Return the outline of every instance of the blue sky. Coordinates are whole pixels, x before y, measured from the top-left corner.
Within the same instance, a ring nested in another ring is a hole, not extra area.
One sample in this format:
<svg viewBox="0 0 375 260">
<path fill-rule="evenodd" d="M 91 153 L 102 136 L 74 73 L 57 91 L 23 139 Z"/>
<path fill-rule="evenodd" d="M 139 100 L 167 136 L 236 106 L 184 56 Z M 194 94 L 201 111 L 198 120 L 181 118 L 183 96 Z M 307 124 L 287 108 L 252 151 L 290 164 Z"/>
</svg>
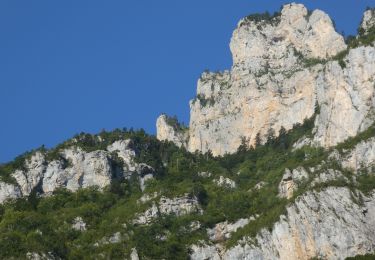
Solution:
<svg viewBox="0 0 375 260">
<path fill-rule="evenodd" d="M 206 69 L 219 70 L 230 68 L 231 58 L 228 45 L 233 30 L 239 19 L 251 13 L 279 10 L 281 5 L 291 1 L 215 0 L 191 0 L 187 1 L 167 0 L 117 0 L 102 1 L 90 0 L 39 1 L 3 0 L 0 5 L 0 162 L 5 162 L 26 151 L 43 145 L 51 147 L 82 131 L 92 133 L 124 127 L 144 128 L 148 133 L 155 133 L 155 119 L 162 112 L 177 116 L 187 124 L 189 117 L 188 100 L 195 96 L 196 82 L 201 72 Z M 325 11 L 335 20 L 338 31 L 344 31 L 347 35 L 355 33 L 366 6 L 375 6 L 375 0 L 299 1 L 311 9 L 318 8 Z"/>
</svg>

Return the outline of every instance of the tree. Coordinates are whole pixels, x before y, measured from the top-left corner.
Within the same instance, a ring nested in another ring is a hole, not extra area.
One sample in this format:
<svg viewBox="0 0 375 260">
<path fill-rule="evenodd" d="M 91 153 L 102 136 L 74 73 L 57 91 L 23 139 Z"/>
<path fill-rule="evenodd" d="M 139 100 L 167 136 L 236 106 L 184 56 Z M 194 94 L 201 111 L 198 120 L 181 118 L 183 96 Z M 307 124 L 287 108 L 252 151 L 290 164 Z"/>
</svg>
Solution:
<svg viewBox="0 0 375 260">
<path fill-rule="evenodd" d="M 248 150 L 249 146 L 249 139 L 248 139 L 244 136 L 241 137 L 241 142 L 240 146 L 239 146 L 237 151 L 241 153 L 242 152 L 246 152 Z"/>
<path fill-rule="evenodd" d="M 275 133 L 273 128 L 269 128 L 269 129 L 267 133 L 267 144 L 271 146 L 273 146 L 275 142 Z"/>
<path fill-rule="evenodd" d="M 282 126 L 279 131 L 278 142 L 278 146 L 282 149 L 287 149 L 288 147 L 287 133 L 286 129 Z"/>
<path fill-rule="evenodd" d="M 261 145 L 262 143 L 260 133 L 257 133 L 255 139 L 255 146 L 257 147 Z"/>
</svg>

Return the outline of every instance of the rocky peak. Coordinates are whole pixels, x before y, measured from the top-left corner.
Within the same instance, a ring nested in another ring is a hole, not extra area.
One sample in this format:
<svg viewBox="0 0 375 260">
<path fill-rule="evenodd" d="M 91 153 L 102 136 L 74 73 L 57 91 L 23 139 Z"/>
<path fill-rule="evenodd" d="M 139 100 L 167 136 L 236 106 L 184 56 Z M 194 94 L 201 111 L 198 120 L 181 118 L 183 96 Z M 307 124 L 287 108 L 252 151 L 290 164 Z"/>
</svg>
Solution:
<svg viewBox="0 0 375 260">
<path fill-rule="evenodd" d="M 333 56 L 346 49 L 346 45 L 342 36 L 336 32 L 333 24 L 329 16 L 320 10 L 316 10 L 310 13 L 304 5 L 292 3 L 284 6 L 280 12 L 271 17 L 267 14 L 259 15 L 251 15 L 241 20 L 238 25 L 233 34 L 230 46 L 231 51 L 233 55 L 233 67 L 248 68 L 253 72 L 257 72 L 267 67 L 277 69 L 289 70 L 296 66 L 299 57 L 295 54 L 299 53 L 308 58 L 325 58 Z"/>
<path fill-rule="evenodd" d="M 186 132 L 183 127 L 177 120 L 176 118 L 168 117 L 167 115 L 163 114 L 157 119 L 156 128 L 157 126 L 157 138 L 162 141 L 164 140 L 168 140 L 173 142 L 179 147 L 188 145 L 187 144 L 187 136 Z"/>
<path fill-rule="evenodd" d="M 301 4 L 292 3 L 284 6 L 280 13 L 251 15 L 241 20 L 234 31 L 230 44 L 230 48 L 233 55 L 233 65 L 230 71 L 203 73 L 198 82 L 196 98 L 190 101 L 190 122 L 188 131 L 183 134 L 165 123 L 165 115 L 158 119 L 157 127 L 158 139 L 174 141 L 178 146 L 185 146 L 191 153 L 197 150 L 204 153 L 210 151 L 215 155 L 235 152 L 245 139 L 249 146 L 255 146 L 257 138 L 263 143 L 267 140 L 268 133 L 272 132 L 277 136 L 282 128 L 287 131 L 315 115 L 313 136 L 303 143 L 328 147 L 332 146 L 367 129 L 373 122 L 375 111 L 374 67 L 375 61 L 375 47 L 358 45 L 349 49 L 342 36 L 336 32 L 332 20 L 321 9 L 310 12 Z M 367 11 L 364 19 L 365 29 L 371 24 L 372 11 Z"/>
<path fill-rule="evenodd" d="M 359 30 L 361 35 L 362 34 L 367 34 L 371 28 L 372 29 L 375 25 L 375 8 L 371 8 L 371 9 L 366 10 L 363 16 L 361 24 Z"/>
</svg>

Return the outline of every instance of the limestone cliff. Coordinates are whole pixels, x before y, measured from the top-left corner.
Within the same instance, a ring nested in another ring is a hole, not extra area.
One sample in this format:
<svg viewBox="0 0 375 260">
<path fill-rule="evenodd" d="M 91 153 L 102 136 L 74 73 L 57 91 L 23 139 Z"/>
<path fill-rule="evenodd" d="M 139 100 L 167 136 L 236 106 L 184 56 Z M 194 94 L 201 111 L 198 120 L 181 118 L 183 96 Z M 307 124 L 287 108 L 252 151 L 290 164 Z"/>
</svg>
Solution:
<svg viewBox="0 0 375 260">
<path fill-rule="evenodd" d="M 342 36 L 337 33 L 329 16 L 320 10 L 309 12 L 302 4 L 293 4 L 284 5 L 281 11 L 273 16 L 263 15 L 251 15 L 241 20 L 233 33 L 230 46 L 233 57 L 233 65 L 231 70 L 218 73 L 204 72 L 198 81 L 197 97 L 190 102 L 190 122 L 186 146 L 190 152 L 197 150 L 204 152 L 211 151 L 215 156 L 235 152 L 243 140 L 247 140 L 249 145 L 255 145 L 257 135 L 264 143 L 271 132 L 277 136 L 282 127 L 288 130 L 305 119 L 312 117 L 319 107 L 320 113 L 316 116 L 314 135 L 308 142 L 328 148 L 366 129 L 374 121 L 375 93 L 374 83 L 375 71 L 375 48 L 370 46 L 361 46 L 348 50 Z M 158 124 L 157 129 L 158 137 L 172 141 L 179 145 L 184 145 L 178 137 L 176 141 L 177 132 L 168 135 L 162 134 L 166 130 Z M 366 12 L 361 26 L 366 33 L 372 25 L 374 12 L 370 10 Z"/>
<path fill-rule="evenodd" d="M 364 203 L 360 205 L 353 202 L 352 198 L 356 196 L 347 188 L 329 188 L 320 192 L 309 192 L 300 197 L 293 205 L 287 208 L 287 215 L 281 216 L 279 221 L 275 224 L 272 231 L 264 229 L 257 235 L 255 239 L 245 238 L 237 245 L 226 250 L 219 245 L 193 245 L 192 250 L 192 259 L 298 259 L 310 259 L 314 258 L 327 259 L 340 259 L 361 254 L 372 253 L 375 249 L 375 238 L 374 234 L 375 228 L 374 218 L 375 210 L 375 201 L 374 194 L 363 196 Z"/>
<path fill-rule="evenodd" d="M 171 118 L 164 114 L 162 114 L 157 120 L 157 138 L 162 141 L 166 140 L 174 142 L 178 147 L 182 146 L 186 147 L 188 142 L 188 136 L 186 131 L 175 118 Z"/>
<path fill-rule="evenodd" d="M 131 148 L 131 140 L 119 140 L 108 146 L 106 150 L 98 150 L 90 152 L 85 151 L 79 147 L 74 145 L 58 152 L 59 156 L 51 161 L 47 160 L 46 154 L 40 151 L 34 152 L 25 162 L 22 168 L 14 171 L 11 175 L 17 183 L 13 184 L 7 183 L 0 181 L 0 203 L 9 199 L 13 199 L 28 196 L 33 191 L 46 195 L 52 194 L 57 188 L 65 188 L 71 191 L 75 191 L 80 188 L 97 187 L 101 190 L 111 184 L 112 180 L 117 179 L 129 179 L 134 173 L 138 178 L 142 191 L 145 185 L 145 181 L 153 177 L 153 170 L 150 166 L 140 163 L 135 163 L 134 159 L 135 155 L 135 151 Z"/>
</svg>

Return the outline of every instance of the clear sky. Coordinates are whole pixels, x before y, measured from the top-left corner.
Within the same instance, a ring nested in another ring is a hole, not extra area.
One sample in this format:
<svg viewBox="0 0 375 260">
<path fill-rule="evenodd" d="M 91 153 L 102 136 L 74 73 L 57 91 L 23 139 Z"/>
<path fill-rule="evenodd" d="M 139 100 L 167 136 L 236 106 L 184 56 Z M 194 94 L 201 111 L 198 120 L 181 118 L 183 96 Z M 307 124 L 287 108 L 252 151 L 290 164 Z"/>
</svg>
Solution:
<svg viewBox="0 0 375 260">
<path fill-rule="evenodd" d="M 281 5 L 291 1 L 219 0 L 100 0 L 66 0 L 62 1 L 40 0 L 1 0 L 0 8 L 0 162 L 5 162 L 26 151 L 44 145 L 51 147 L 82 131 L 91 133 L 125 127 L 143 128 L 150 133 L 155 133 L 155 121 L 160 112 L 176 115 L 184 122 L 189 122 L 189 110 L 188 101 L 195 96 L 196 81 L 204 69 L 217 70 L 228 69 L 232 65 L 228 42 L 239 19 L 251 13 L 279 10 Z M 355 33 L 366 6 L 375 6 L 375 0 L 311 0 L 302 2 L 310 9 L 322 9 L 335 20 L 338 31 L 344 31 L 347 35 Z"/>
</svg>

